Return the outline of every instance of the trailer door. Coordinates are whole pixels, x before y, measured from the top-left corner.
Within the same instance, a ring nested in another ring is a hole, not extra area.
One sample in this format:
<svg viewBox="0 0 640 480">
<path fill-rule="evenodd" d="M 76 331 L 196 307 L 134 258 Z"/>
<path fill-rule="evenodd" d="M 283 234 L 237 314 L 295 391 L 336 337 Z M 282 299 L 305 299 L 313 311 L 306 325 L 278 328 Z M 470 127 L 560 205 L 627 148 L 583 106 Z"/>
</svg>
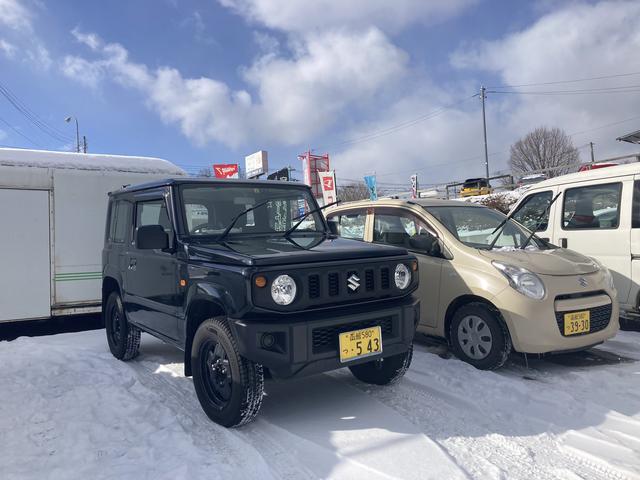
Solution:
<svg viewBox="0 0 640 480">
<path fill-rule="evenodd" d="M 40 318 L 50 317 L 50 252 L 49 191 L 40 190 L 0 189 L 0 321 Z"/>
</svg>

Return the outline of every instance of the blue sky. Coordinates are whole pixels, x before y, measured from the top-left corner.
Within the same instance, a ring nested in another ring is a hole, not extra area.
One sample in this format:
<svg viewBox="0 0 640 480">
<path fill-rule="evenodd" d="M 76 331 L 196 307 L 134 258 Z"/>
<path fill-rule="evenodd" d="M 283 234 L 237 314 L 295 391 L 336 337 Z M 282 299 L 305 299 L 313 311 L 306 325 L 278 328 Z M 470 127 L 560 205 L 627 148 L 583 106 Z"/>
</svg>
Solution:
<svg viewBox="0 0 640 480">
<path fill-rule="evenodd" d="M 269 151 L 271 169 L 297 164 L 296 155 L 310 147 L 329 152 L 340 179 L 358 179 L 375 171 L 382 182 L 405 183 L 413 171 L 419 172 L 422 184 L 456 180 L 483 173 L 481 122 L 478 98 L 468 99 L 482 85 L 545 82 L 640 71 L 638 25 L 640 21 L 638 2 L 554 2 L 382 0 L 292 2 L 285 0 L 141 0 L 100 2 L 17 0 L 0 0 L 0 83 L 41 118 L 70 138 L 75 129 L 63 120 L 68 115 L 77 116 L 91 152 L 155 156 L 169 159 L 192 172 L 213 163 L 242 163 L 245 155 L 262 148 Z M 640 118 L 609 127 L 602 126 L 640 115 L 639 93 L 624 95 L 555 96 L 489 95 L 487 102 L 491 171 L 505 169 L 509 145 L 538 125 L 560 126 L 570 133 L 592 130 L 572 137 L 584 158 L 586 142 L 594 141 L 600 157 L 637 151 L 614 140 L 620 134 L 640 128 Z M 0 145 L 34 148 L 69 149 L 73 141 L 50 138 L 0 96 Z M 568 85 L 567 89 L 640 84 L 640 75 Z M 420 118 L 456 101 L 456 106 L 429 119 Z M 408 127 L 393 128 L 420 119 Z"/>
</svg>

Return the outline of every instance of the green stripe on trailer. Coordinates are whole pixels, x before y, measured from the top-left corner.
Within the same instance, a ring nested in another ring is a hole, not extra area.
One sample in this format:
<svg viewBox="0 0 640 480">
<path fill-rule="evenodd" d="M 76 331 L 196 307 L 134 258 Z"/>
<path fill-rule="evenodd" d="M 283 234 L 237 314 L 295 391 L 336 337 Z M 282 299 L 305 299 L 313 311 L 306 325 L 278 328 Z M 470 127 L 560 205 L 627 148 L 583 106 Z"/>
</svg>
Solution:
<svg viewBox="0 0 640 480">
<path fill-rule="evenodd" d="M 102 272 L 79 272 L 77 273 L 62 273 L 54 275 L 54 281 L 58 282 L 65 281 L 72 281 L 91 280 L 102 279 Z"/>
</svg>

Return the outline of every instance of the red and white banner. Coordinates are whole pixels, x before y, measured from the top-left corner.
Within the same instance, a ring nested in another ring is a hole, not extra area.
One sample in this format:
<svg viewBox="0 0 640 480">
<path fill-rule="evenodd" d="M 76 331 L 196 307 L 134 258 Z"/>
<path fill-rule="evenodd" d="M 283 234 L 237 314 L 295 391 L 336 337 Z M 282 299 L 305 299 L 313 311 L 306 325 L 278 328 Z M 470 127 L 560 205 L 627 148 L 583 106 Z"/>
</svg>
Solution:
<svg viewBox="0 0 640 480">
<path fill-rule="evenodd" d="M 239 178 L 239 169 L 238 164 L 213 164 L 214 174 L 216 178 Z"/>
<path fill-rule="evenodd" d="M 336 191 L 335 171 L 319 171 L 318 173 L 322 189 L 323 200 L 325 205 L 326 205 L 335 201 L 337 196 Z"/>
</svg>

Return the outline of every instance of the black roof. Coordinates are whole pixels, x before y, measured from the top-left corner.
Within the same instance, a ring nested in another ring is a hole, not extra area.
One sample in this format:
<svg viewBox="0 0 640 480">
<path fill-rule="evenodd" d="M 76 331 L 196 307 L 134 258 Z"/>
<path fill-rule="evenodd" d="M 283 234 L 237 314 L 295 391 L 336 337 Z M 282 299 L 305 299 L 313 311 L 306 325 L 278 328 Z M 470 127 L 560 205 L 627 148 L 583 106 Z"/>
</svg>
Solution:
<svg viewBox="0 0 640 480">
<path fill-rule="evenodd" d="M 253 186 L 273 186 L 310 189 L 306 184 L 299 182 L 268 180 L 225 179 L 211 178 L 177 177 L 131 185 L 125 185 L 120 189 L 109 193 L 109 195 L 115 195 L 140 191 L 151 189 L 159 187 L 189 184 L 196 184 L 227 185 L 231 184 Z"/>
<path fill-rule="evenodd" d="M 637 144 L 640 144 L 640 130 L 633 132 L 623 136 L 617 138 L 616 140 L 621 141 Z"/>
</svg>

